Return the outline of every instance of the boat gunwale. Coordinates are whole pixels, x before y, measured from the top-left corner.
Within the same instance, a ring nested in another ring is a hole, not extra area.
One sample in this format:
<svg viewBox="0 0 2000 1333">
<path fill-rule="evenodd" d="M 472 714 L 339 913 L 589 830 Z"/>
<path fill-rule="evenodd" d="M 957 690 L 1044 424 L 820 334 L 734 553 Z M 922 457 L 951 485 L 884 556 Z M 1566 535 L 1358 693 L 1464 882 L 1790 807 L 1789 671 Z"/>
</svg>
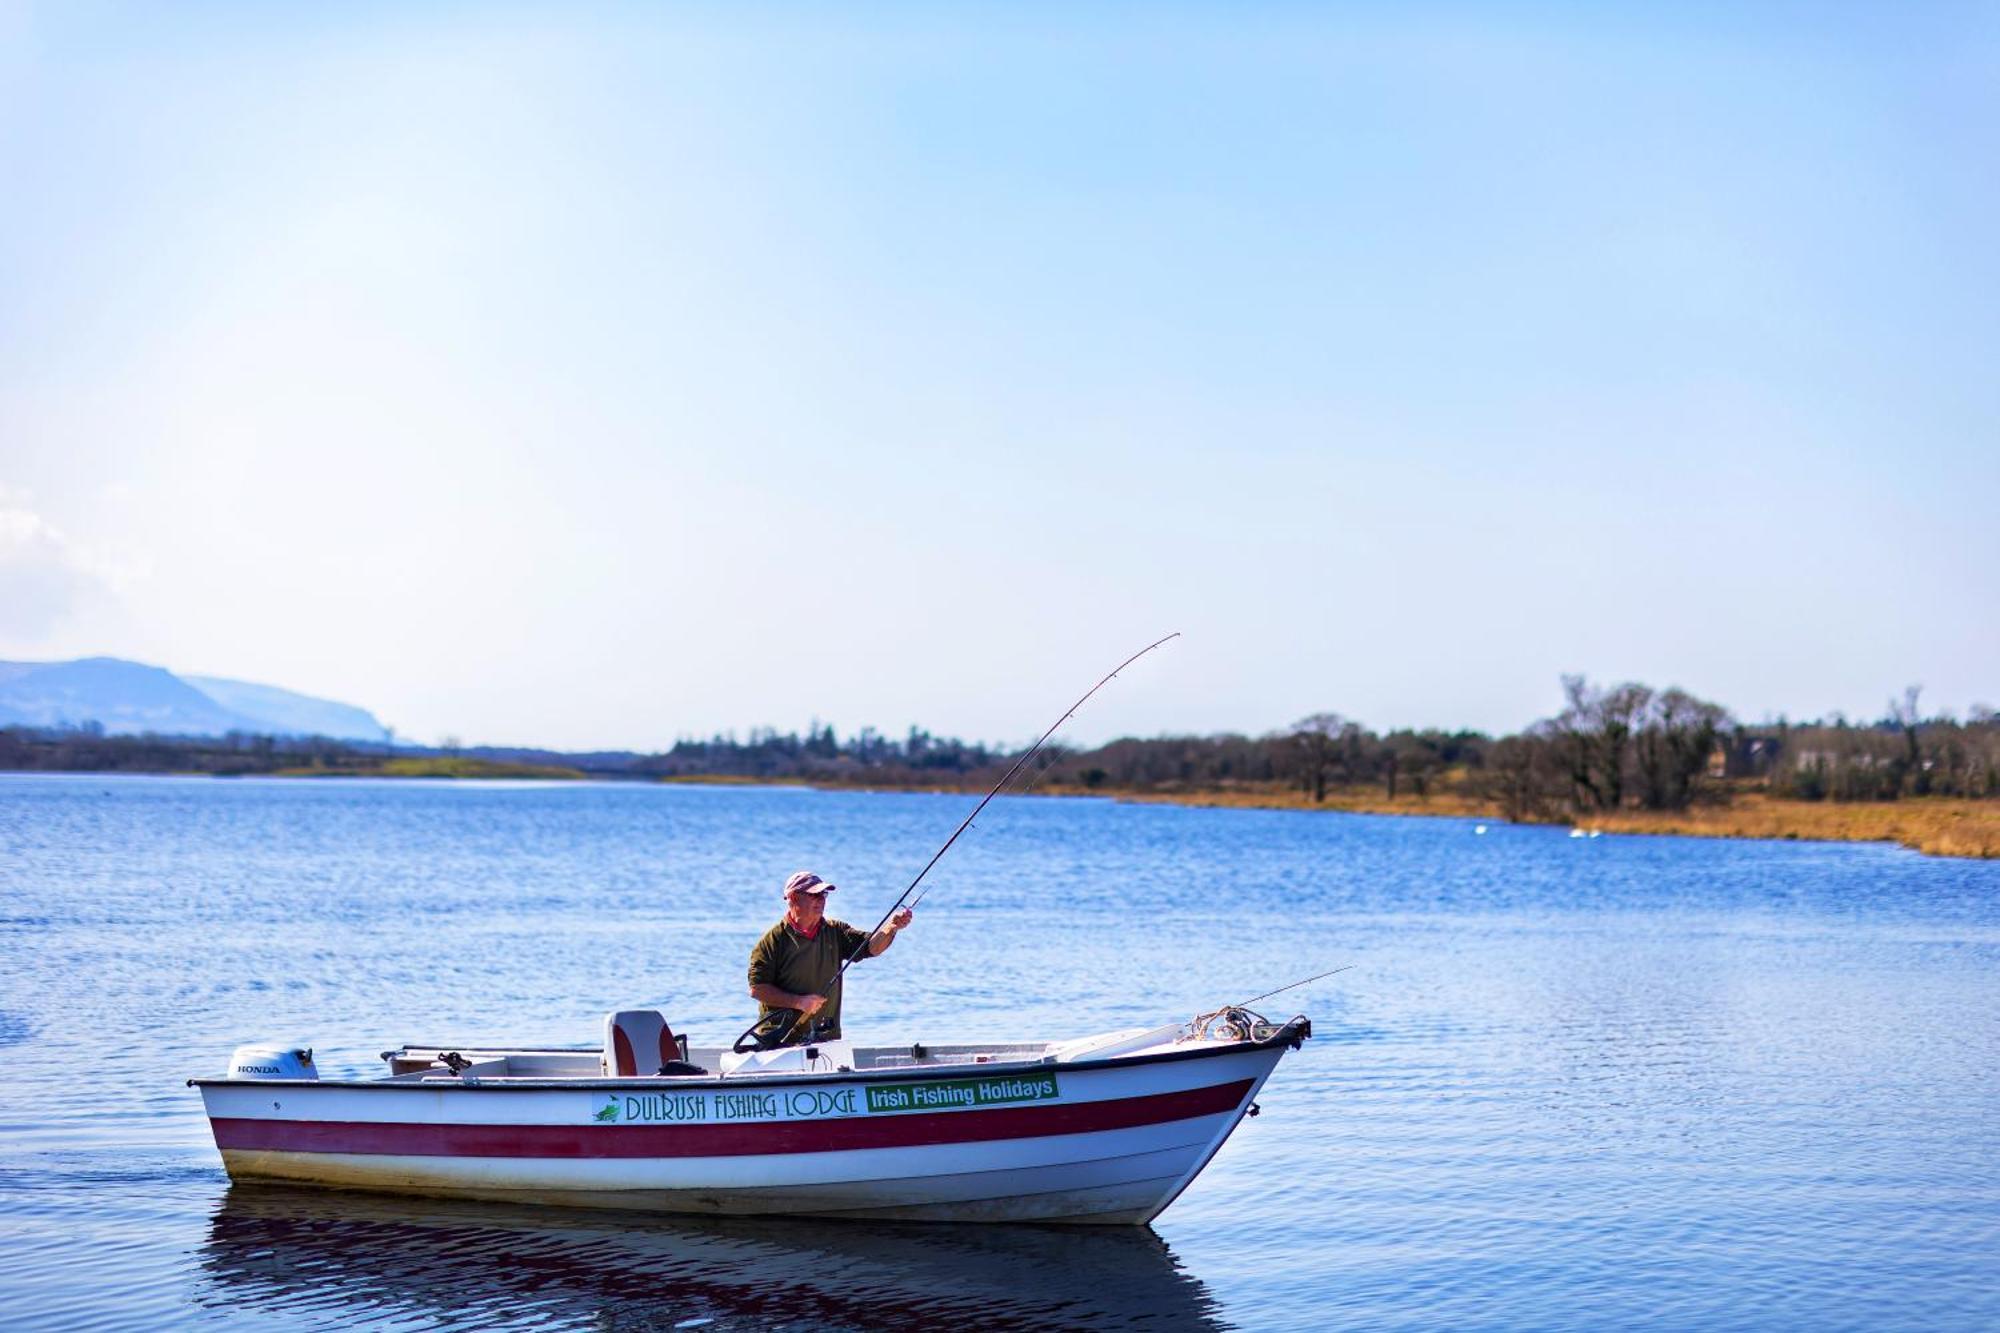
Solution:
<svg viewBox="0 0 2000 1333">
<path fill-rule="evenodd" d="M 1287 1046 L 1297 1051 L 1311 1035 L 1311 1021 L 1302 1013 L 1284 1022 L 1268 1037 L 1228 1043 L 1205 1043 L 1185 1047 L 1064 1062 L 1041 1057 L 1030 1060 L 991 1061 L 983 1064 L 834 1071 L 819 1073 L 687 1076 L 669 1075 L 575 1078 L 477 1076 L 471 1081 L 446 1077 L 402 1084 L 386 1078 L 349 1080 L 206 1077 L 187 1078 L 188 1087 L 276 1087 L 291 1090 L 318 1087 L 338 1089 L 431 1092 L 453 1090 L 473 1092 L 729 1090 L 849 1081 L 933 1080 L 946 1077 L 974 1077 L 1039 1070 L 1088 1071 L 1142 1066 L 1212 1058 Z M 595 1047 L 523 1049 L 520 1054 L 588 1053 Z"/>
</svg>

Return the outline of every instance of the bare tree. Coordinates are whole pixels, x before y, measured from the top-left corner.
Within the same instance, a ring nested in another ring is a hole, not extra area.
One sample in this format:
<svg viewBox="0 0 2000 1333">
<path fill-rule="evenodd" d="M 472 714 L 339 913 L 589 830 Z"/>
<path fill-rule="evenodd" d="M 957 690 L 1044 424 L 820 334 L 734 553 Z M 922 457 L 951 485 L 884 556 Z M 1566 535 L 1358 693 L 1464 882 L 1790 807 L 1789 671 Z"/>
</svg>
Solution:
<svg viewBox="0 0 2000 1333">
<path fill-rule="evenodd" d="M 1317 713 L 1300 720 L 1290 730 L 1295 759 L 1303 790 L 1317 803 L 1324 801 L 1328 777 L 1340 763 L 1344 746 L 1351 733 L 1358 739 L 1359 728 L 1336 713 Z"/>
<path fill-rule="evenodd" d="M 1648 704 L 1652 692 L 1646 686 L 1629 683 L 1609 689 L 1593 688 L 1581 674 L 1562 677 L 1567 706 L 1552 723 L 1551 735 L 1570 781 L 1573 803 L 1581 809 L 1617 810 L 1624 802 L 1626 766 L 1636 717 Z"/>
<path fill-rule="evenodd" d="M 1907 686 L 1901 701 L 1891 700 L 1887 717 L 1901 733 L 1904 743 L 1904 751 L 1894 763 L 1894 780 L 1899 791 L 1906 783 L 1915 795 L 1929 795 L 1931 786 L 1928 766 L 1923 761 L 1919 739 L 1921 685 Z"/>
<path fill-rule="evenodd" d="M 1655 696 L 1640 719 L 1633 743 L 1642 804 L 1654 809 L 1682 809 L 1691 803 L 1702 776 L 1706 773 L 1728 718 L 1724 708 L 1698 699 L 1675 687 Z"/>
<path fill-rule="evenodd" d="M 1489 797 L 1499 802 L 1504 817 L 1511 821 L 1534 819 L 1544 814 L 1549 803 L 1549 790 L 1560 783 L 1561 775 L 1554 771 L 1553 757 L 1556 747 L 1544 729 L 1504 738 L 1489 747 L 1480 785 Z"/>
</svg>

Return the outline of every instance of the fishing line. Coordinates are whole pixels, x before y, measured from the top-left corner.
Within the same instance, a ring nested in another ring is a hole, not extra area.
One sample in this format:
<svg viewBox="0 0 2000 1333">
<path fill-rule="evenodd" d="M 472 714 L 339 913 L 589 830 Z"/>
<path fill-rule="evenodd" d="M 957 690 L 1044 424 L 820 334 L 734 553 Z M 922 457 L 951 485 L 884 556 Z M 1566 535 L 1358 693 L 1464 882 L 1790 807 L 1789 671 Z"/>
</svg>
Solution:
<svg viewBox="0 0 2000 1333">
<path fill-rule="evenodd" d="M 1014 785 L 1003 790 L 998 794 L 1011 797 L 1031 796 L 1056 761 L 1027 769 L 1012 780 Z M 938 882 L 934 881 L 925 886 L 907 905 L 914 910 L 932 890 L 940 886 Z M 968 832 L 977 831 L 978 826 L 975 821 L 967 827 Z M 1003 777 L 1003 784 L 1009 780 Z"/>
<path fill-rule="evenodd" d="M 1030 768 L 1015 787 L 1003 794 L 1011 796 L 1027 796 L 1032 795 L 1044 779 L 1061 761 L 1061 757 L 1057 755 L 1050 757 L 1047 763 Z"/>
</svg>

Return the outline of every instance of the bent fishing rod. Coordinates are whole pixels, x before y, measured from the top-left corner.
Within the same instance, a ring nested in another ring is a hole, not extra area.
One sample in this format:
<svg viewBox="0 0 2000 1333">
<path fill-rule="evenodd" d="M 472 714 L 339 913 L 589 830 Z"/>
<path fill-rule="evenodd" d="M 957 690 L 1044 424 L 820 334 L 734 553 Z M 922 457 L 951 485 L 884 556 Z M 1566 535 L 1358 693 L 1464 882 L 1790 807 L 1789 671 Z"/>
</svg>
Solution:
<svg viewBox="0 0 2000 1333">
<path fill-rule="evenodd" d="M 1133 663 L 1180 634 L 1176 631 L 1148 645 L 1127 658 L 1090 688 L 1056 719 L 1032 746 L 1019 757 L 965 818 L 924 866 L 854 951 L 844 960 L 825 992 L 829 999 L 851 964 L 866 954 L 874 937 L 888 922 L 989 803 L 1010 783 L 1062 725 L 1073 717 L 1091 697 Z M 791 1019 L 776 1035 L 773 1045 L 782 1045 L 805 1016 L 801 1010 L 790 1010 Z M 756 1031 L 772 1020 L 768 1017 L 757 1020 L 737 1039 L 735 1050 L 756 1049 L 745 1045 Z"/>
</svg>

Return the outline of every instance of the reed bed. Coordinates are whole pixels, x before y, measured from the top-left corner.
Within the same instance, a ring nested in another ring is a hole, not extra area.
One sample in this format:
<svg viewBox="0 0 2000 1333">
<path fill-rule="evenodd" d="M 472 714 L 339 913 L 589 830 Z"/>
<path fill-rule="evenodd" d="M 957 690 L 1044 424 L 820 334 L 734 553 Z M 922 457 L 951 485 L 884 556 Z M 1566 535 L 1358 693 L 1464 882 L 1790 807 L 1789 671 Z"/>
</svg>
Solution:
<svg viewBox="0 0 2000 1333">
<path fill-rule="evenodd" d="M 1735 838 L 1841 841 L 1889 841 L 1932 855 L 1990 859 L 2000 858 L 2000 800 L 1924 797 L 1878 802 L 1793 801 L 1756 791 L 1738 791 L 1712 804 L 1701 804 L 1682 811 L 1597 812 L 1573 821 L 1576 827 L 1609 832 Z M 1202 807 L 1305 810 L 1501 819 L 1497 803 L 1455 792 L 1434 793 L 1426 797 L 1400 793 L 1393 801 L 1380 792 L 1334 789 L 1318 805 L 1296 789 L 1240 787 L 1211 790 L 1095 792 L 1129 801 L 1170 803 Z"/>
</svg>

